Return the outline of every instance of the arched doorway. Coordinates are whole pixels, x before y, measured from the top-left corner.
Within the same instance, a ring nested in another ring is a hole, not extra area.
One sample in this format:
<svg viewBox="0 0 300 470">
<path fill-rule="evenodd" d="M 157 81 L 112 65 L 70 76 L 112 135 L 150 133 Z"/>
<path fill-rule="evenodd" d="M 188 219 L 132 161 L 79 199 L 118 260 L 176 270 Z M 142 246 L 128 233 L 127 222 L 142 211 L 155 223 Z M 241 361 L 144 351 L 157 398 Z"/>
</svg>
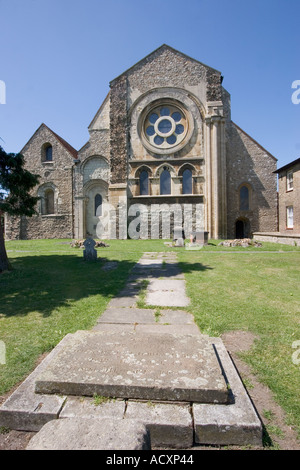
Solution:
<svg viewBox="0 0 300 470">
<path fill-rule="evenodd" d="M 238 239 L 249 238 L 250 236 L 250 223 L 248 219 L 238 219 L 235 224 L 235 238 Z"/>
<path fill-rule="evenodd" d="M 85 218 L 84 236 L 89 236 L 97 239 L 97 226 L 99 222 L 104 216 L 103 210 L 103 206 L 107 201 L 107 185 L 104 181 L 98 180 L 99 181 L 94 181 L 87 184 L 84 189 L 85 199 L 85 205 L 84 209 L 85 211 L 84 220 Z"/>
</svg>

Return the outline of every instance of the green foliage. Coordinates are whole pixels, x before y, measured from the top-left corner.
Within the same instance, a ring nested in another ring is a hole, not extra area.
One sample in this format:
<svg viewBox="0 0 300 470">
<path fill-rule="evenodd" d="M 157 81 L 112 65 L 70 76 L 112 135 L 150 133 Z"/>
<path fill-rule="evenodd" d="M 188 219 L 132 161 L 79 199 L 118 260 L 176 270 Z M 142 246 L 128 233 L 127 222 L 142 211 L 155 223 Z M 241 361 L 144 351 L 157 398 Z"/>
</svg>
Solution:
<svg viewBox="0 0 300 470">
<path fill-rule="evenodd" d="M 38 175 L 31 174 L 28 170 L 24 169 L 24 159 L 23 155 L 19 153 L 15 154 L 11 153 L 6 153 L 1 146 L 0 149 L 0 210 L 8 213 L 12 215 L 21 215 L 32 216 L 35 212 L 34 208 L 38 200 L 38 198 L 31 195 L 30 190 L 35 187 L 38 183 L 39 178 Z"/>
</svg>

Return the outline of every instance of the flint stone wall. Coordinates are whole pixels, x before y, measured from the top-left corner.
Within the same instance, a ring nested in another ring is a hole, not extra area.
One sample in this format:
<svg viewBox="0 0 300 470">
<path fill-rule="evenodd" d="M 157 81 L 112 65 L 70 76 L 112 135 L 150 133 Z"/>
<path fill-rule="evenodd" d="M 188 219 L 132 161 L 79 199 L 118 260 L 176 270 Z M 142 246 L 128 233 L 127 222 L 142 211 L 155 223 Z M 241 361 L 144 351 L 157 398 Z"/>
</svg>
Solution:
<svg viewBox="0 0 300 470">
<path fill-rule="evenodd" d="M 38 195 L 38 189 L 43 185 L 51 184 L 56 189 L 55 214 L 47 215 L 41 215 L 41 201 L 39 201 L 36 207 L 39 215 L 31 217 L 7 217 L 5 234 L 8 239 L 68 238 L 72 237 L 73 227 L 73 199 L 72 182 L 73 184 L 72 170 L 74 157 L 46 126 L 42 125 L 21 151 L 25 159 L 25 168 L 31 172 L 40 176 L 39 184 L 31 191 L 35 196 Z M 51 143 L 53 159 L 51 162 L 43 162 L 41 149 L 45 143 Z"/>
</svg>

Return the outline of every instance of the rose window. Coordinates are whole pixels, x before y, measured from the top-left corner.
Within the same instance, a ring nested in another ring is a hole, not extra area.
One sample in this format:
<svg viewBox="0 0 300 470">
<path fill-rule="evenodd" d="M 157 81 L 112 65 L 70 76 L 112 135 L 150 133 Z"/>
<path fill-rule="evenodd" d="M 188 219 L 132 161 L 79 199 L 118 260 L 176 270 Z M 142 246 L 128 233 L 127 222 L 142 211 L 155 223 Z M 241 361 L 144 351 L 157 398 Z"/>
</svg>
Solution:
<svg viewBox="0 0 300 470">
<path fill-rule="evenodd" d="M 185 115 L 182 110 L 174 106 L 167 105 L 165 106 L 160 106 L 153 109 L 148 113 L 144 122 L 144 132 L 147 139 L 150 144 L 158 148 L 165 149 L 178 145 L 182 142 L 187 132 L 187 121 Z"/>
</svg>

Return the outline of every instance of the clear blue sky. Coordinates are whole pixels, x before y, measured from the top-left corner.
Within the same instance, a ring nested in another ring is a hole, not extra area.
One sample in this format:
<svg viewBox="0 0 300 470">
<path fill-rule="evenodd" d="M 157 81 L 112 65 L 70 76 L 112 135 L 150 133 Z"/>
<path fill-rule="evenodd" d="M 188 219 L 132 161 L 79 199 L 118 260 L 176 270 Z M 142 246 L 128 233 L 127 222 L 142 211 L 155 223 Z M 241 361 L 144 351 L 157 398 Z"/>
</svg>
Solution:
<svg viewBox="0 0 300 470">
<path fill-rule="evenodd" d="M 223 85 L 231 95 L 232 119 L 278 159 L 278 167 L 300 157 L 300 105 L 292 104 L 292 82 L 300 79 L 300 0 L 58 0 L 0 0 L 0 79 L 6 84 L 6 104 L 0 104 L 0 130 L 1 144 L 7 152 L 19 152 L 43 121 L 78 150 L 86 143 L 89 137 L 87 128 L 109 90 L 110 81 L 164 43 L 222 72 L 224 78 Z"/>
</svg>

